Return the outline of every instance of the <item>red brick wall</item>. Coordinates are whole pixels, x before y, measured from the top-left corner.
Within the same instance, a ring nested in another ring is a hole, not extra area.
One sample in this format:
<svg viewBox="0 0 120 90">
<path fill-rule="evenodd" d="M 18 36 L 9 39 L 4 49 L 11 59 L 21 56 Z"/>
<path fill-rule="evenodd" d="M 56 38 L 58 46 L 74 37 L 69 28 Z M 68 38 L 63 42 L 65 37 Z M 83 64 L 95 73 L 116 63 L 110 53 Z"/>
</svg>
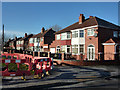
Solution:
<svg viewBox="0 0 120 90">
<path fill-rule="evenodd" d="M 71 40 L 61 40 L 61 45 L 71 45 Z"/>
<path fill-rule="evenodd" d="M 104 60 L 114 60 L 115 58 L 114 59 L 115 46 L 113 45 L 104 45 L 104 54 L 105 52 L 104 56 Z"/>
<path fill-rule="evenodd" d="M 87 30 L 85 30 L 85 60 L 87 57 L 87 49 L 90 44 L 93 45 L 94 45 L 95 49 L 95 53 L 98 53 L 98 37 L 92 36 L 88 36 L 87 34 Z M 98 55 L 95 55 L 95 58 L 98 59 Z M 96 27 L 95 29 L 97 29 Z M 97 34 L 97 31 L 96 32 Z"/>
</svg>

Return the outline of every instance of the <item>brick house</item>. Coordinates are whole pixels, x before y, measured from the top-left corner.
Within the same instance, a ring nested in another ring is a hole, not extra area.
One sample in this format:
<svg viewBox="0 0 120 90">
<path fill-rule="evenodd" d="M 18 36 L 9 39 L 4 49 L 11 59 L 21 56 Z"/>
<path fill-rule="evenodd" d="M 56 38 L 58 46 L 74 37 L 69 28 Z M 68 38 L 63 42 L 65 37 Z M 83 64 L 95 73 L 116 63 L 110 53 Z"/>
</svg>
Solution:
<svg viewBox="0 0 120 90">
<path fill-rule="evenodd" d="M 50 46 L 50 51 L 53 53 L 61 51 L 64 51 L 66 53 L 72 53 L 72 55 L 77 56 L 77 58 L 79 61 L 82 55 L 84 59 L 85 60 L 115 60 L 117 55 L 119 58 L 118 53 L 120 53 L 120 33 L 120 26 L 118 26 L 109 22 L 104 20 L 97 17 L 90 16 L 86 20 L 83 14 L 80 14 L 79 19 L 79 21 L 65 28 L 64 29 L 57 32 L 56 32 L 55 36 L 55 40 Z"/>
<path fill-rule="evenodd" d="M 24 34 L 26 35 L 22 38 L 16 41 L 16 49 L 19 50 L 27 50 L 28 48 L 28 46 L 29 38 L 33 36 L 33 34 L 27 35 L 27 33 Z"/>
<path fill-rule="evenodd" d="M 13 40 L 15 39 L 9 39 L 6 43 L 5 41 L 4 49 L 12 49 L 13 44 Z"/>
<path fill-rule="evenodd" d="M 17 38 L 16 36 L 14 39 L 9 39 L 6 43 L 5 41 L 4 49 L 16 49 L 16 41 L 22 38 L 22 37 Z"/>
<path fill-rule="evenodd" d="M 55 34 L 54 36 L 55 31 L 53 30 L 51 29 L 53 28 L 51 28 L 47 30 L 44 29 L 44 26 L 41 30 L 41 32 L 33 36 L 29 39 L 29 43 L 28 47 L 29 45 L 29 50 L 32 51 L 38 51 L 45 52 L 49 51 L 49 46 L 55 38 Z"/>
</svg>

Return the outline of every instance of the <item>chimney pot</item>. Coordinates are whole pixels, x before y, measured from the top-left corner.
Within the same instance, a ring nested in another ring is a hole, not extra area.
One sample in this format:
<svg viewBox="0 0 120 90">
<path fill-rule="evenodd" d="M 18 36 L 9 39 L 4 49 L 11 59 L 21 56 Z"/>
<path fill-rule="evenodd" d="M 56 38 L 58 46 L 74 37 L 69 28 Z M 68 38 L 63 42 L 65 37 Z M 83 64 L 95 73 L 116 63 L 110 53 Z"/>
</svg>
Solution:
<svg viewBox="0 0 120 90">
<path fill-rule="evenodd" d="M 79 19 L 79 24 L 82 24 L 85 20 L 85 18 L 83 14 L 80 14 Z"/>
<path fill-rule="evenodd" d="M 44 27 L 41 29 L 41 33 L 44 33 L 45 30 Z"/>
<path fill-rule="evenodd" d="M 27 37 L 27 33 L 25 33 L 25 37 Z"/>
<path fill-rule="evenodd" d="M 94 16 L 89 16 L 89 18 L 92 18 Z"/>
</svg>

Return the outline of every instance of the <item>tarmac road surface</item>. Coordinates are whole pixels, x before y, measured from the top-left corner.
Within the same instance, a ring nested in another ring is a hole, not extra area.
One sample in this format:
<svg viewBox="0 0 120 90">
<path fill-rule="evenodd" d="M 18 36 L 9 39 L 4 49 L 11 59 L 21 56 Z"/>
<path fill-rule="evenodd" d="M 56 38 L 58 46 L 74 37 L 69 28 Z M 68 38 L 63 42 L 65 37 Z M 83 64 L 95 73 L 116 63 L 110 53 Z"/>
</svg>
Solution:
<svg viewBox="0 0 120 90">
<path fill-rule="evenodd" d="M 30 89 L 28 90 L 35 89 L 40 89 L 44 90 L 49 89 L 53 90 L 56 89 L 62 90 L 61 89 L 67 90 L 65 89 L 74 89 L 76 90 L 90 88 L 112 88 L 106 90 L 118 90 L 118 89 L 120 85 L 119 81 L 120 77 L 119 68 L 116 66 L 55 66 L 53 70 L 52 69 L 49 76 L 46 76 L 42 79 L 31 79 L 24 81 L 19 78 L 21 77 L 12 77 L 14 78 L 8 77 L 4 78 L 2 82 L 2 89 L 12 89 L 10 90 L 19 89 Z"/>
</svg>

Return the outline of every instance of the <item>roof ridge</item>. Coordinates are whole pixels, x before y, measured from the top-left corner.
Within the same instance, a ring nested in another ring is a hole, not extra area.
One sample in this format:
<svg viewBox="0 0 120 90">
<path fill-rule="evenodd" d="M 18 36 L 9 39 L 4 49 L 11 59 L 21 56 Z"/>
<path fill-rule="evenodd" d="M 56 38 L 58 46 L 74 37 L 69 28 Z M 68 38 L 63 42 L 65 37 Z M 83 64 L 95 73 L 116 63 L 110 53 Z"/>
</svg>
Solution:
<svg viewBox="0 0 120 90">
<path fill-rule="evenodd" d="M 79 22 L 76 22 L 72 24 L 56 32 L 54 33 L 56 34 L 65 29 L 72 26 L 73 25 Z"/>
<path fill-rule="evenodd" d="M 108 21 L 95 16 L 97 18 L 103 21 L 116 26 L 119 27 L 120 27 L 120 26 L 115 24 Z"/>
<path fill-rule="evenodd" d="M 98 23 L 96 19 L 96 16 L 92 17 L 95 18 L 95 22 L 97 23 L 98 26 Z"/>
</svg>

